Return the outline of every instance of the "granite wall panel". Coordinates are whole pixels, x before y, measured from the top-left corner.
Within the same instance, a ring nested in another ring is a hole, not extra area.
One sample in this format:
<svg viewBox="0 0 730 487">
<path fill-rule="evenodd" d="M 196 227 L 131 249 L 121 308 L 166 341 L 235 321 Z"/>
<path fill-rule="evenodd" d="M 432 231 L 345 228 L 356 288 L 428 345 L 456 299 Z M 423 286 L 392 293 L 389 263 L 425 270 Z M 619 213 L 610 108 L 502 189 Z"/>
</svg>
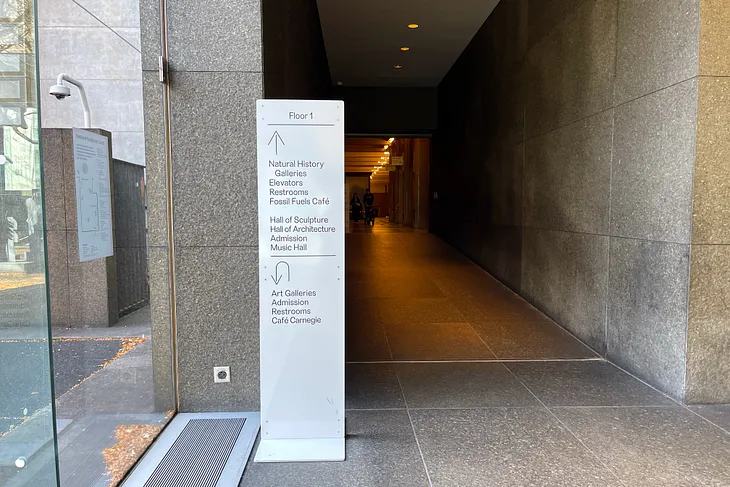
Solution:
<svg viewBox="0 0 730 487">
<path fill-rule="evenodd" d="M 150 275 L 156 370 L 161 405 L 169 403 L 167 362 L 171 357 L 169 325 L 176 315 L 177 333 L 179 400 L 181 412 L 259 410 L 259 343 L 258 298 L 256 133 L 255 100 L 264 97 L 264 42 L 268 42 L 269 97 L 314 97 L 329 92 L 325 55 L 321 45 L 321 34 L 314 0 L 267 4 L 263 13 L 261 0 L 167 2 L 167 22 L 169 61 L 169 100 L 155 76 L 159 52 L 159 1 L 140 0 L 144 97 L 147 157 L 150 162 L 148 184 L 150 227 Z M 231 384 L 213 384 L 213 366 L 231 366 Z M 172 172 L 172 215 L 168 215 L 167 170 Z M 176 310 L 170 309 L 169 286 L 171 279 L 176 283 Z M 289 78 L 282 84 L 282 73 L 270 66 L 280 60 L 286 64 L 283 74 Z M 167 241 L 168 216 L 174 223 L 174 243 Z M 170 114 L 169 140 L 165 140 L 165 105 Z M 171 149 L 171 160 L 166 159 L 166 143 Z M 175 254 L 169 255 L 169 245 L 175 243 Z M 176 264 L 171 277 L 170 259 Z"/>
<path fill-rule="evenodd" d="M 592 347 L 677 398 L 683 398 L 687 315 L 688 263 L 694 185 L 710 186 L 693 215 L 699 229 L 723 220 L 724 212 L 715 208 L 724 195 L 723 169 L 725 110 L 713 111 L 717 136 L 696 150 L 712 152 L 713 163 L 696 169 L 705 179 L 694 178 L 695 147 L 698 103 L 699 0 L 528 0 L 525 9 L 520 2 L 501 2 L 439 85 L 439 120 L 434 152 L 432 192 L 437 190 L 439 198 L 432 201 L 431 229 L 513 288 L 517 282 L 522 295 Z M 508 174 L 522 174 L 522 222 L 506 233 L 500 225 L 510 224 L 515 193 Z M 707 113 L 725 96 L 719 80 L 706 95 Z M 506 250 L 508 235 L 522 235 L 521 258 Z M 703 36 L 704 51 L 717 54 L 726 40 Z M 517 144 L 524 148 L 524 159 L 515 158 L 510 168 L 502 154 Z M 723 32 L 719 18 L 703 18 L 704 31 Z M 719 0 L 705 0 L 706 8 L 718 16 L 727 12 Z M 719 222 L 704 234 L 719 238 L 725 227 Z M 505 47 L 514 37 L 524 42 L 524 49 Z M 522 269 L 519 280 L 510 275 L 516 263 Z M 717 60 L 706 68 L 722 71 Z M 667 322 L 668 334 L 659 324 Z"/>
<path fill-rule="evenodd" d="M 600 353 L 605 353 L 606 346 L 605 339 L 608 264 L 608 237 L 577 233 L 535 229 L 525 227 L 523 235 L 522 295 L 537 307 Z"/>
<path fill-rule="evenodd" d="M 689 318 L 689 325 L 687 339 L 687 382 L 685 400 L 690 403 L 727 403 L 730 399 L 730 318 L 730 246 L 722 245 L 692 245 L 692 251 Z"/>
<path fill-rule="evenodd" d="M 257 190 L 255 100 L 263 96 L 261 73 L 217 72 L 219 73 L 175 72 L 172 77 L 171 109 L 173 193 L 176 243 L 183 246 L 257 246 Z"/>
<path fill-rule="evenodd" d="M 723 77 L 704 77 L 699 79 L 699 102 L 697 126 L 697 149 L 694 164 L 694 189 L 692 235 L 692 244 L 730 244 L 730 185 L 727 178 L 730 173 L 730 94 L 730 79 Z"/>
<path fill-rule="evenodd" d="M 608 230 L 612 147 L 613 111 L 609 110 L 528 141 L 525 160 L 524 219 L 525 226 L 585 233 L 607 234 Z"/>
<path fill-rule="evenodd" d="M 689 245 L 620 238 L 611 238 L 608 298 L 608 358 L 681 401 L 684 395 L 685 373 L 689 263 Z"/>
<path fill-rule="evenodd" d="M 697 103 L 697 80 L 690 80 L 620 106 L 616 109 L 616 121 L 611 199 L 611 234 L 617 236 L 683 243 L 689 243 L 691 229 L 692 195 Z"/>
<path fill-rule="evenodd" d="M 210 0 L 202 3 L 197 0 L 181 0 L 167 3 L 167 16 L 169 67 L 172 71 L 205 72 L 262 72 L 262 29 L 261 0 Z"/>
<path fill-rule="evenodd" d="M 616 103 L 623 103 L 662 89 L 697 76 L 699 63 L 699 0 L 619 0 L 618 28 L 619 32 L 617 58 Z"/>
<path fill-rule="evenodd" d="M 258 254 L 254 247 L 204 247 L 184 246 L 177 249 L 176 258 L 177 308 L 180 405 L 182 412 L 214 410 L 247 411 L 258 409 L 259 369 L 258 268 Z M 217 384 L 213 382 L 213 366 L 231 366 L 231 384 Z"/>
</svg>

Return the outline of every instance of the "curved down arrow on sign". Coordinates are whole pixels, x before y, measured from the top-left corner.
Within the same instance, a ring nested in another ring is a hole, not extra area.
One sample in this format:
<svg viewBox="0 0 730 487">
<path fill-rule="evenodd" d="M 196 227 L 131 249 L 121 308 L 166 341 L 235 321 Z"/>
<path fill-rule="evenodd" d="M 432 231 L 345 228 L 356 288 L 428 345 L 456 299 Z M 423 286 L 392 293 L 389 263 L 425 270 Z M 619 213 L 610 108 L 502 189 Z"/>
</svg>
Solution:
<svg viewBox="0 0 730 487">
<path fill-rule="evenodd" d="M 290 267 L 288 263 L 284 261 L 281 261 L 276 264 L 275 275 L 271 276 L 277 286 L 283 277 L 284 277 L 283 273 L 280 273 L 280 267 L 283 263 L 283 267 L 285 267 L 286 271 L 287 282 L 290 282 L 291 276 Z"/>
</svg>

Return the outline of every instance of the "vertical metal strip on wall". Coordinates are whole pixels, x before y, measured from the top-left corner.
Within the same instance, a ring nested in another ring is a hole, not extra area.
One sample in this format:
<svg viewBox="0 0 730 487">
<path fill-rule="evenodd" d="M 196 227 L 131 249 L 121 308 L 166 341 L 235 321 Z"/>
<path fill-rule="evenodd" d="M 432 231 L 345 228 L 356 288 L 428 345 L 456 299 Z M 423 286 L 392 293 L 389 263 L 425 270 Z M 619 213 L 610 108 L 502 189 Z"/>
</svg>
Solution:
<svg viewBox="0 0 730 487">
<path fill-rule="evenodd" d="M 167 206 L 167 229 L 169 264 L 169 282 L 170 292 L 169 297 L 171 320 L 172 371 L 173 375 L 175 408 L 178 412 L 180 408 L 178 366 L 177 326 L 175 253 L 173 206 L 173 186 L 171 140 L 170 90 L 168 67 L 167 10 L 167 0 L 160 0 L 160 46 L 161 50 L 160 63 L 160 79 L 163 91 L 163 112 L 165 159 Z"/>
</svg>

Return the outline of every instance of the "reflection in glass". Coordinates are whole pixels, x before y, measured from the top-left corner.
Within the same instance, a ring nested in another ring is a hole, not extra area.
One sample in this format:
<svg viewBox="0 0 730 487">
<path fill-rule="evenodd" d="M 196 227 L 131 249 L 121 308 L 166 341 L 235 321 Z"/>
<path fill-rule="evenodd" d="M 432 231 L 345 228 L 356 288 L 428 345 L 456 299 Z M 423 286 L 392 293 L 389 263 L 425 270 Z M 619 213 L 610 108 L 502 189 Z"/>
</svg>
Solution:
<svg viewBox="0 0 730 487">
<path fill-rule="evenodd" d="M 154 376 L 152 355 L 157 336 L 153 334 L 147 268 L 146 208 L 144 190 L 144 166 L 114 159 L 109 153 L 104 160 L 94 162 L 109 168 L 112 202 L 113 254 L 81 261 L 78 235 L 84 232 L 95 232 L 106 225 L 99 192 L 89 207 L 78 212 L 76 194 L 81 187 L 93 194 L 99 183 L 86 178 L 84 184 L 53 186 L 52 176 L 75 166 L 73 151 L 54 150 L 58 146 L 71 147 L 75 139 L 73 130 L 44 128 L 44 168 L 47 192 L 60 194 L 66 205 L 54 205 L 47 210 L 51 299 L 56 408 L 58 431 L 60 483 L 62 487 L 75 487 L 79 485 L 115 486 L 151 443 L 171 416 L 172 403 L 161 399 L 160 389 L 170 390 L 169 385 Z M 90 131 L 107 138 L 113 147 L 114 136 L 105 131 L 94 129 Z M 169 365 L 170 355 L 161 358 Z"/>
<path fill-rule="evenodd" d="M 39 127 L 33 3 L 28 0 L 0 0 L 0 146 L 0 486 L 57 486 L 56 453 L 53 415 L 46 269 L 45 264 L 41 159 L 39 143 Z"/>
<path fill-rule="evenodd" d="M 143 147 L 138 147 L 143 130 L 140 110 L 142 93 L 139 51 L 119 36 L 109 34 L 107 25 L 69 30 L 42 24 L 43 37 L 35 39 L 34 0 L 0 0 L 0 487 L 116 486 L 170 419 L 175 409 L 172 363 L 168 276 L 156 270 L 154 284 L 148 277 L 148 259 L 165 262 L 166 248 L 150 249 L 147 244 L 148 215 L 145 192 L 146 172 Z M 37 93 L 47 93 L 48 86 L 38 87 L 38 78 L 54 80 L 59 73 L 36 70 L 36 55 L 60 43 L 58 36 L 80 35 L 67 44 L 67 59 L 92 60 L 72 66 L 69 74 L 83 80 L 101 102 L 91 110 L 110 125 L 92 131 L 109 139 L 108 165 L 113 231 L 113 255 L 83 262 L 79 258 L 79 228 L 90 228 L 78 223 L 72 127 L 77 124 L 81 112 L 77 96 L 63 102 L 44 94 L 44 114 L 42 127 Z M 130 86 L 137 84 L 137 104 L 130 102 L 128 91 L 119 89 L 120 80 Z M 138 139 L 129 139 L 129 120 L 138 120 Z M 71 1 L 67 15 L 89 16 Z"/>
<path fill-rule="evenodd" d="M 47 251 L 58 445 L 59 482 L 62 487 L 116 486 L 161 430 L 174 409 L 168 301 L 169 281 L 164 271 L 156 270 L 154 283 L 148 276 L 148 262 L 167 254 L 165 249 L 147 247 L 147 220 L 146 169 L 143 139 L 142 86 L 141 58 L 138 46 L 139 18 L 135 19 L 138 0 L 96 2 L 92 13 L 106 22 L 88 26 L 89 13 L 70 0 L 39 1 L 39 58 L 50 62 L 40 66 L 42 109 L 42 149 Z M 88 140 L 107 139 L 108 151 L 97 145 L 79 146 L 71 128 L 83 125 L 83 112 L 77 89 L 71 86 L 71 97 L 61 101 L 47 94 L 61 71 L 83 83 L 88 94 L 94 127 L 82 135 Z M 81 257 L 79 247 L 104 236 L 93 234 L 112 225 L 112 238 Z M 57 14 L 62 10 L 65 19 L 84 19 L 74 30 L 58 25 Z M 62 57 L 56 56 L 59 44 L 65 49 Z M 154 287 L 156 300 L 150 297 Z"/>
</svg>

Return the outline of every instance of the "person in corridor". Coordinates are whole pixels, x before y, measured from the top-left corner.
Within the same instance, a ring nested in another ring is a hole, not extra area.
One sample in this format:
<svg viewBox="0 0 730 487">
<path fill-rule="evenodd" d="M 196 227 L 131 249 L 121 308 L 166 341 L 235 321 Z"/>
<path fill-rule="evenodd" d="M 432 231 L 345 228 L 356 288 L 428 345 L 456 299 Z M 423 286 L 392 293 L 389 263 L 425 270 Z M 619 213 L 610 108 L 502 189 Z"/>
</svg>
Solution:
<svg viewBox="0 0 730 487">
<path fill-rule="evenodd" d="M 357 223 L 359 220 L 362 210 L 362 203 L 357 193 L 354 193 L 352 198 L 350 202 L 352 219 Z"/>
<path fill-rule="evenodd" d="M 373 206 L 374 208 L 374 195 L 371 193 L 369 188 L 367 188 L 363 197 L 363 201 L 365 208 L 365 220 L 366 224 L 370 223 L 374 223 Z"/>
</svg>

